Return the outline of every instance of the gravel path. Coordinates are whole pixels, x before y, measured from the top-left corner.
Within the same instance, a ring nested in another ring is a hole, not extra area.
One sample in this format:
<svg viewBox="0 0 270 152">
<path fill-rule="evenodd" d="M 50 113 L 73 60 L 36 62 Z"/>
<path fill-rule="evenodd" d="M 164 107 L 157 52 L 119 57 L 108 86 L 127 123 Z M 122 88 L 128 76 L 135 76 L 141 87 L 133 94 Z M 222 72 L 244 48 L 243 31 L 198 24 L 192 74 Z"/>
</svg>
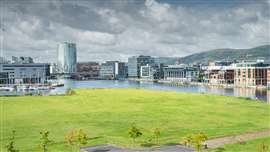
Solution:
<svg viewBox="0 0 270 152">
<path fill-rule="evenodd" d="M 269 137 L 270 135 L 270 129 L 264 131 L 249 133 L 247 133 L 239 135 L 233 136 L 223 137 L 212 139 L 209 140 L 205 142 L 207 145 L 207 147 L 211 149 L 221 147 L 226 144 L 231 144 L 240 142 L 244 142 L 250 140 L 256 139 L 258 138 Z"/>
<path fill-rule="evenodd" d="M 101 146 L 97 146 L 85 148 L 80 149 L 84 152 L 196 152 L 193 149 L 178 145 L 169 146 L 165 146 L 160 148 L 150 149 L 138 150 L 126 149 L 120 148 L 110 145 L 99 145 Z"/>
</svg>

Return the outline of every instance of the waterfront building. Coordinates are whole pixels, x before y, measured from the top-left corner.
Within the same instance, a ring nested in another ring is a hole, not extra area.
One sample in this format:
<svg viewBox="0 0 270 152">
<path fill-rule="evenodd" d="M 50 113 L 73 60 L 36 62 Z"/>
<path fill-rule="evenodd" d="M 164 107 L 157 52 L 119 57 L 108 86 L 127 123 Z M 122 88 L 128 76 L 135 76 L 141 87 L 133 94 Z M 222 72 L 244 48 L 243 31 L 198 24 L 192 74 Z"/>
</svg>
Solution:
<svg viewBox="0 0 270 152">
<path fill-rule="evenodd" d="M 72 74 L 76 73 L 77 61 L 77 55 L 76 44 L 74 43 L 63 42 L 63 43 L 58 44 L 57 50 L 58 52 L 58 60 L 57 64 L 58 68 L 58 72 L 64 74 Z"/>
<path fill-rule="evenodd" d="M 30 64 L 0 64 L 0 83 L 5 84 L 13 84 L 40 83 L 45 83 L 47 79 L 50 75 L 50 66 L 49 64 L 37 63 L 34 63 Z"/>
<path fill-rule="evenodd" d="M 79 79 L 97 79 L 99 76 L 100 71 L 100 67 L 99 63 L 95 62 L 79 62 L 81 63 L 77 63 L 77 69 L 76 78 Z"/>
<path fill-rule="evenodd" d="M 234 79 L 235 85 L 236 86 L 243 86 L 247 87 L 254 86 L 267 86 L 268 71 L 270 66 L 269 64 L 264 63 L 264 61 L 260 60 L 256 61 L 244 61 L 233 65 L 235 70 L 234 74 L 235 80 Z"/>
<path fill-rule="evenodd" d="M 205 82 L 212 84 L 233 84 L 234 82 L 234 68 L 228 64 L 224 65 L 223 65 L 218 64 L 217 66 L 215 62 L 209 62 L 208 66 L 203 67 L 202 70 L 203 68 L 205 78 L 204 81 Z"/>
<path fill-rule="evenodd" d="M 153 65 L 154 63 L 154 58 L 150 56 L 145 56 L 141 55 L 139 56 L 135 56 L 128 58 L 128 77 L 131 78 L 139 78 L 140 76 L 141 65 L 142 66 L 148 65 L 146 64 Z"/>
<path fill-rule="evenodd" d="M 199 74 L 199 69 L 196 67 L 189 67 L 185 65 L 170 65 L 168 66 L 163 68 L 164 74 L 164 80 L 172 81 L 183 82 L 188 82 L 197 81 Z"/>
<path fill-rule="evenodd" d="M 100 71 L 100 78 L 103 79 L 122 79 L 126 78 L 126 68 L 125 63 L 117 61 L 106 61 L 106 62 L 101 64 Z"/>
</svg>

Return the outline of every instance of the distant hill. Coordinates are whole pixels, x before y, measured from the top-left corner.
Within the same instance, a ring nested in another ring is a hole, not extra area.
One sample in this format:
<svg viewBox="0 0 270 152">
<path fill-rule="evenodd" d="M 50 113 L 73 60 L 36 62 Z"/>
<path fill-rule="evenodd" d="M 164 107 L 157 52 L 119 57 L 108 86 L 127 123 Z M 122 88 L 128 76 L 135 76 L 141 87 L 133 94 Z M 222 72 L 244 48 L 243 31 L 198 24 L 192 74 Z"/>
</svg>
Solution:
<svg viewBox="0 0 270 152">
<path fill-rule="evenodd" d="M 254 48 L 248 49 L 231 49 L 227 48 L 223 49 L 219 49 L 203 52 L 194 54 L 184 57 L 180 58 L 180 62 L 183 63 L 189 64 L 192 63 L 208 63 L 208 61 L 223 61 L 230 60 L 228 61 L 241 60 L 255 60 L 259 58 L 268 61 L 270 61 L 270 45 L 262 45 L 264 46 L 259 46 Z"/>
</svg>

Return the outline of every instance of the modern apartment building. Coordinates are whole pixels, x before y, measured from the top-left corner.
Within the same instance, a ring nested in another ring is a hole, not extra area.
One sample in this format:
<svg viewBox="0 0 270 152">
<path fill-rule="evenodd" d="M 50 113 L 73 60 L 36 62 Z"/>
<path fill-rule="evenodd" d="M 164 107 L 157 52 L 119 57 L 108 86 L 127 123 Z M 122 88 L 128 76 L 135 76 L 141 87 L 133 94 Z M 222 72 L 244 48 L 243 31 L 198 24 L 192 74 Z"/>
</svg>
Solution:
<svg viewBox="0 0 270 152">
<path fill-rule="evenodd" d="M 146 56 L 140 55 L 142 56 L 135 56 L 128 58 L 128 77 L 131 78 L 139 78 L 140 76 L 141 65 L 142 66 L 146 66 L 147 64 L 151 66 L 152 65 L 154 64 L 154 58 L 150 56 Z"/>
<path fill-rule="evenodd" d="M 243 62 L 237 63 L 233 65 L 234 67 L 235 72 L 234 73 L 234 80 L 235 86 L 242 86 L 246 87 L 253 86 L 267 86 L 268 75 L 269 69 L 270 68 L 269 64 L 264 63 L 264 61 L 260 61 L 254 62 L 254 61 L 252 62 Z"/>
<path fill-rule="evenodd" d="M 50 65 L 48 64 L 37 63 L 34 63 L 30 64 L 0 64 L 0 83 L 5 84 L 16 84 L 35 83 L 45 83 L 47 79 L 50 75 Z"/>
<path fill-rule="evenodd" d="M 64 43 L 59 43 L 57 48 L 58 54 L 58 63 L 57 61 L 58 68 L 58 72 L 64 74 L 72 74 L 76 73 L 77 61 L 77 53 L 76 44 L 74 43 L 62 42 Z"/>
</svg>

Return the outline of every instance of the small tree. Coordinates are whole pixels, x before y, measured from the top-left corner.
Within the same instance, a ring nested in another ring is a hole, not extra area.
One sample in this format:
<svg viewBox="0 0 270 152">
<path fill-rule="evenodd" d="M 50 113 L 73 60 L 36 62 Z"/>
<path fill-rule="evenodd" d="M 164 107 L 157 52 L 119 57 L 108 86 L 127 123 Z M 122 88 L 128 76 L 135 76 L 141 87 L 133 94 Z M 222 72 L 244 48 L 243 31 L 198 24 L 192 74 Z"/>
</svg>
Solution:
<svg viewBox="0 0 270 152">
<path fill-rule="evenodd" d="M 69 88 L 66 90 L 66 95 L 71 96 L 76 94 L 76 93 L 73 89 Z"/>
<path fill-rule="evenodd" d="M 193 147 L 199 152 L 201 151 L 204 145 L 204 142 L 209 138 L 203 133 L 198 133 L 200 134 L 189 135 L 185 137 L 182 143 L 187 146 L 191 146 Z"/>
<path fill-rule="evenodd" d="M 187 135 L 189 136 L 184 137 L 182 143 L 183 144 L 186 146 L 192 146 L 192 142 L 193 138 L 192 135 Z"/>
<path fill-rule="evenodd" d="M 129 136 L 129 137 L 133 139 L 133 143 L 135 143 L 135 139 L 143 135 L 142 134 L 142 133 L 139 128 L 136 127 L 134 123 L 130 128 L 128 132 Z"/>
<path fill-rule="evenodd" d="M 269 147 L 265 142 L 264 140 L 259 146 L 258 152 L 268 152 L 269 148 Z"/>
<path fill-rule="evenodd" d="M 153 132 L 154 136 L 154 137 L 156 140 L 156 144 L 159 144 L 159 139 L 161 135 L 161 132 L 159 128 L 155 128 Z"/>
<path fill-rule="evenodd" d="M 193 137 L 192 143 L 193 147 L 195 147 L 198 152 L 200 152 L 202 150 L 203 144 L 208 138 L 204 133 L 200 133 L 196 135 Z"/>
<path fill-rule="evenodd" d="M 16 132 L 14 129 L 12 132 L 12 137 L 11 135 L 10 142 L 6 145 L 7 151 L 8 152 L 19 152 L 19 150 L 15 148 L 15 136 Z"/>
<path fill-rule="evenodd" d="M 68 145 L 72 147 L 76 147 L 87 144 L 88 137 L 86 133 L 81 129 L 74 129 L 67 133 L 66 137 L 65 135 L 65 140 Z"/>
<path fill-rule="evenodd" d="M 52 140 L 49 139 L 49 131 L 41 131 L 40 134 L 41 135 L 40 140 L 41 144 L 40 142 L 40 146 L 43 152 L 48 152 L 48 146 L 51 142 L 52 144 Z"/>
</svg>

